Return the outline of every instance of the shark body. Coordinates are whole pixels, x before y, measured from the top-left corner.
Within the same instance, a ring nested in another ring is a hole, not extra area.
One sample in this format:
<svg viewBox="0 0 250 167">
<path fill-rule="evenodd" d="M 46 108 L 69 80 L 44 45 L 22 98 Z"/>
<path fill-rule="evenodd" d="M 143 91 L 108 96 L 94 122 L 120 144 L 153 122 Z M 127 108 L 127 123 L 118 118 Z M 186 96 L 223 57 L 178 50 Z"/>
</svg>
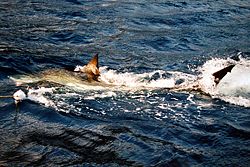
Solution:
<svg viewBox="0 0 250 167">
<path fill-rule="evenodd" d="M 26 76 L 26 78 L 23 78 L 22 81 L 26 81 L 26 83 L 35 83 L 39 82 L 39 86 L 41 84 L 46 86 L 48 84 L 55 86 L 52 84 L 57 84 L 65 86 L 69 86 L 80 87 L 83 89 L 87 87 L 88 86 L 92 88 L 94 87 L 98 89 L 99 88 L 103 89 L 105 88 L 116 89 L 118 88 L 116 87 L 120 85 L 114 85 L 111 83 L 106 83 L 104 82 L 100 79 L 101 75 L 99 69 L 98 54 L 97 54 L 93 56 L 93 57 L 86 65 L 82 66 L 76 66 L 76 67 L 73 72 L 68 70 L 62 69 L 49 69 L 41 72 L 37 75 Z M 174 91 L 196 91 L 201 92 L 206 94 L 209 92 L 205 92 L 199 82 L 200 81 L 194 81 L 194 82 L 187 85 L 178 85 L 167 89 Z M 228 66 L 213 73 L 212 75 L 214 78 L 214 84 L 216 87 L 225 75 L 233 69 L 235 65 L 233 64 L 232 64 Z"/>
</svg>

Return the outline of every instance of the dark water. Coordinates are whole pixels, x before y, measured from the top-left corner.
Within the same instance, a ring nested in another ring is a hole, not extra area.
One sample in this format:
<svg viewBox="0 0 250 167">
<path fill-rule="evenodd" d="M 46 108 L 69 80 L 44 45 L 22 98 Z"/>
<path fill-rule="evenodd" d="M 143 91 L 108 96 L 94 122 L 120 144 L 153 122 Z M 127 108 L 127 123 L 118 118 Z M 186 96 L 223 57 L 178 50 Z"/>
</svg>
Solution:
<svg viewBox="0 0 250 167">
<path fill-rule="evenodd" d="M 246 167 L 250 165 L 250 112 L 249 107 L 230 103 L 218 98 L 213 98 L 196 92 L 174 92 L 164 88 L 152 89 L 128 90 L 124 91 L 99 89 L 81 91 L 61 86 L 53 93 L 46 93 L 46 98 L 53 102 L 53 106 L 31 100 L 24 100 L 17 111 L 13 99 L 0 98 L 0 166 L 175 166 L 242 166 Z M 158 70 L 169 71 L 177 71 L 194 75 L 197 68 L 212 58 L 223 58 L 235 55 L 239 52 L 243 53 L 245 57 L 249 58 L 250 31 L 250 4 L 248 0 L 235 1 L 231 0 L 191 1 L 99 1 L 65 0 L 56 1 L 38 0 L 31 1 L 13 0 L 0 0 L 0 95 L 11 95 L 19 89 L 25 90 L 27 85 L 17 86 L 10 77 L 18 75 L 24 75 L 35 74 L 47 69 L 53 68 L 73 70 L 76 65 L 86 63 L 94 53 L 100 53 L 100 66 L 107 66 L 121 74 L 143 74 Z M 53 83 L 46 83 L 47 88 L 54 87 Z M 28 86 L 39 86 L 39 82 Z"/>
</svg>

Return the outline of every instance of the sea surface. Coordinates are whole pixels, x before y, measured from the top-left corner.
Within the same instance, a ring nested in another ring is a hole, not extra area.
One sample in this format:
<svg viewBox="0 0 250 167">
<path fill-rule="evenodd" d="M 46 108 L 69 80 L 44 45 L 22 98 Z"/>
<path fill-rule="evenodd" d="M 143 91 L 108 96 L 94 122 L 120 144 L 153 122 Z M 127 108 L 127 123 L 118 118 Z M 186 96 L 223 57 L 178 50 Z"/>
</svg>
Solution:
<svg viewBox="0 0 250 167">
<path fill-rule="evenodd" d="M 0 166 L 52 166 L 101 166 L 109 167 L 116 166 L 198 167 L 232 167 L 250 167 L 250 0 L 202 0 L 198 1 L 188 0 L 177 1 L 127 0 L 0 0 Z M 84 66 L 95 54 L 99 54 L 100 82 L 90 83 L 82 80 L 78 73 L 73 72 L 77 65 Z M 236 65 L 221 81 L 218 85 L 214 85 L 212 74 L 230 64 Z M 13 98 L 5 98 L 1 96 L 11 96 L 20 89 L 29 95 L 17 106 Z M 197 82 L 202 89 L 184 89 Z"/>
</svg>

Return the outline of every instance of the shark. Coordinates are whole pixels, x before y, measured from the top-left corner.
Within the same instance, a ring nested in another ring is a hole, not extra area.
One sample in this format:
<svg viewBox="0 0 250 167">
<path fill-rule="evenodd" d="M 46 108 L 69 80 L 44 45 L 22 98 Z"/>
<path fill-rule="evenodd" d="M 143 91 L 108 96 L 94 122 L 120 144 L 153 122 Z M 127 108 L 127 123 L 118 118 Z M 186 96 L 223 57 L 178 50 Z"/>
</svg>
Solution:
<svg viewBox="0 0 250 167">
<path fill-rule="evenodd" d="M 47 87 L 48 86 L 52 87 L 69 86 L 76 88 L 86 89 L 90 88 L 91 89 L 115 89 L 116 91 L 118 85 L 116 85 L 102 81 L 101 77 L 101 73 L 99 67 L 99 61 L 98 54 L 95 54 L 90 60 L 87 64 L 82 66 L 78 65 L 72 71 L 64 69 L 48 69 L 37 74 L 32 74 L 21 78 L 21 80 L 15 79 L 17 85 L 22 85 L 25 83 L 32 87 L 32 85 L 38 85 Z M 198 80 L 193 82 L 187 85 L 177 85 L 173 87 L 166 88 L 173 91 L 195 91 L 202 92 L 208 94 L 203 89 Z M 213 82 L 216 87 L 220 82 L 235 66 L 235 64 L 229 64 L 229 65 L 213 73 L 212 75 L 214 79 Z M 122 88 L 125 89 L 127 88 Z"/>
</svg>

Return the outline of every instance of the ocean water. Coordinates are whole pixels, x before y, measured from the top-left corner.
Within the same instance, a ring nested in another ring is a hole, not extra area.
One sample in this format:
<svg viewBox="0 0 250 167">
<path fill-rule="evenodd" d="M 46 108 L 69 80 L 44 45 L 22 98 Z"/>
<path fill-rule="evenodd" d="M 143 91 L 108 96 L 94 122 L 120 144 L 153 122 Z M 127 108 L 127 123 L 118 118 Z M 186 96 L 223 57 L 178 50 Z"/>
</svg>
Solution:
<svg viewBox="0 0 250 167">
<path fill-rule="evenodd" d="M 148 166 L 177 167 L 202 166 L 239 166 L 246 167 L 250 165 L 250 38 L 250 2 L 246 0 L 174 1 L 137 1 L 133 0 L 127 1 L 106 0 L 100 1 L 76 0 L 1 0 L 0 5 L 0 96 L 11 96 L 20 89 L 27 93 L 28 97 L 16 106 L 13 98 L 0 98 L 0 166 Z M 72 72 L 77 65 L 84 66 L 98 52 L 101 76 L 100 82 L 92 83 L 83 80 L 79 74 Z M 212 74 L 230 64 L 235 64 L 235 68 L 222 79 L 218 85 L 214 85 Z M 193 84 L 199 84 L 200 90 L 191 89 Z"/>
</svg>

